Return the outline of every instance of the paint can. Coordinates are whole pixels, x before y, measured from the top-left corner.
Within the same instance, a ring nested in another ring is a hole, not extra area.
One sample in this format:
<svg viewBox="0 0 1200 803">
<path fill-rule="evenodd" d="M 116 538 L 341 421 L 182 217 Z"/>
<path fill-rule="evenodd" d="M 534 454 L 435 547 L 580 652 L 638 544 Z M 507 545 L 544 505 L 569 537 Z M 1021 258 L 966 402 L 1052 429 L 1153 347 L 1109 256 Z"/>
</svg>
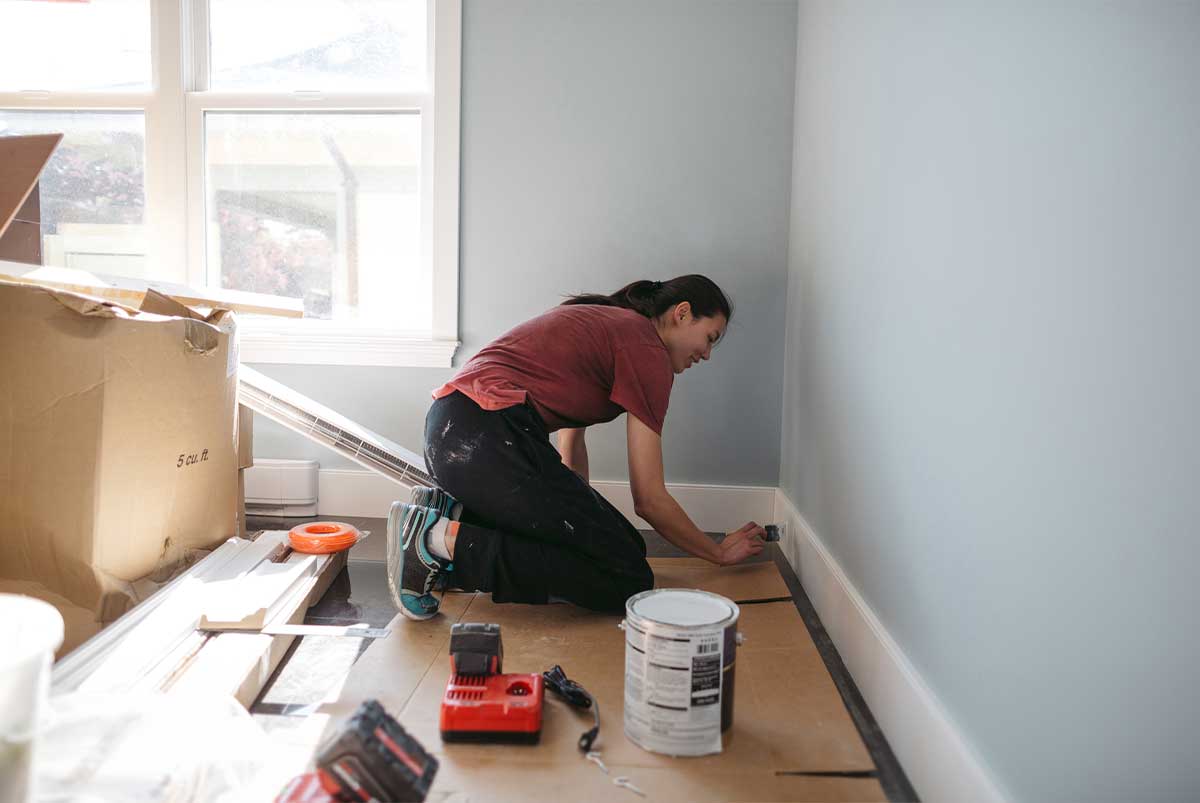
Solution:
<svg viewBox="0 0 1200 803">
<path fill-rule="evenodd" d="M 49 712 L 49 691 L 54 652 L 61 646 L 64 635 L 64 621 L 58 610 L 44 601 L 26 596 L 0 593 L 0 640 L 5 645 L 0 657 L 0 801 L 33 801 L 38 798 L 35 787 L 38 767 L 37 752 Z"/>
<path fill-rule="evenodd" d="M 721 733 L 732 725 L 736 647 L 742 636 L 735 630 L 741 610 L 734 602 L 717 594 L 694 589 L 654 589 L 631 596 L 626 602 L 626 616 L 621 626 L 625 633 L 626 651 L 624 697 L 624 731 L 628 739 L 644 749 L 673 756 L 697 756 L 721 752 Z"/>
</svg>

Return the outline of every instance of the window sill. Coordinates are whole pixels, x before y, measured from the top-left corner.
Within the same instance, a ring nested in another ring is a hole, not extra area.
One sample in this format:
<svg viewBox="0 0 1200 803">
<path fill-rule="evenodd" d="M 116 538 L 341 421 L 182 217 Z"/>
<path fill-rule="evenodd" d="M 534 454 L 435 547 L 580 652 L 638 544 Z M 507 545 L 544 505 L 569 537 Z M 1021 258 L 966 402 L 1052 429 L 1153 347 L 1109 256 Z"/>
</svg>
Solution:
<svg viewBox="0 0 1200 803">
<path fill-rule="evenodd" d="M 243 319 L 239 327 L 239 359 L 246 363 L 373 366 L 386 367 L 450 367 L 460 341 L 384 330 L 313 325 L 304 322 L 268 323 Z"/>
</svg>

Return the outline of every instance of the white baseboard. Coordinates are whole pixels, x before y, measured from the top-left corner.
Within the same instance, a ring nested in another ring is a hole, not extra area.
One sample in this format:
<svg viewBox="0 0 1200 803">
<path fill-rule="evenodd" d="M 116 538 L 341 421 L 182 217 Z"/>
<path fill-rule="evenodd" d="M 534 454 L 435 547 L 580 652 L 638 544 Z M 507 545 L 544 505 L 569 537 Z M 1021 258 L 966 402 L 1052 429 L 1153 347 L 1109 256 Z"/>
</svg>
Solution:
<svg viewBox="0 0 1200 803">
<path fill-rule="evenodd" d="M 244 493 L 246 509 L 249 514 L 291 517 L 304 517 L 317 515 L 318 508 L 317 503 L 319 488 L 318 461 L 311 460 L 259 459 L 256 464 L 244 469 Z"/>
<path fill-rule="evenodd" d="M 318 516 L 331 518 L 339 516 L 369 517 L 386 518 L 392 503 L 397 500 L 408 501 L 411 488 L 370 471 L 349 469 L 321 469 L 319 473 Z"/>
<path fill-rule="evenodd" d="M 768 524 L 773 513 L 776 488 L 769 487 L 668 484 L 668 490 L 702 530 L 713 532 L 733 530 L 750 520 Z M 346 469 L 322 469 L 319 473 L 319 515 L 323 517 L 350 516 L 385 517 L 393 500 L 408 500 L 409 488 L 369 471 Z M 628 482 L 596 481 L 591 485 L 615 506 L 639 529 L 650 529 L 650 525 L 634 514 L 632 497 Z"/>
<path fill-rule="evenodd" d="M 698 527 L 706 532 L 726 532 L 737 529 L 749 521 L 765 524 L 773 521 L 775 487 L 733 486 L 667 483 L 667 489 Z M 635 515 L 629 482 L 594 481 L 590 484 L 639 529 L 652 529 L 651 525 Z"/>
<path fill-rule="evenodd" d="M 773 518 L 788 525 L 780 545 L 829 634 L 849 672 L 922 801 L 973 801 L 977 803 L 1001 803 L 1007 799 L 991 772 L 837 563 L 821 540 L 783 492 L 777 488 Z"/>
</svg>

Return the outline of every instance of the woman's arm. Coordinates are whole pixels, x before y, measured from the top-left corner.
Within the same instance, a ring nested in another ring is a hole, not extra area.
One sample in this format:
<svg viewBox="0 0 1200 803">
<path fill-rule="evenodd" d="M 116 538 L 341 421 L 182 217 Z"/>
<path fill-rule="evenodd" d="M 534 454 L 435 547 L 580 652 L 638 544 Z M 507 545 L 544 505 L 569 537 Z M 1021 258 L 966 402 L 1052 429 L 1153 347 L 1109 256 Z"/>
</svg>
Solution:
<svg viewBox="0 0 1200 803">
<path fill-rule="evenodd" d="M 585 482 L 589 481 L 589 468 L 585 437 L 586 428 L 578 428 L 576 429 L 559 429 L 558 434 L 558 444 L 563 463 L 582 477 Z"/>
<path fill-rule="evenodd" d="M 627 414 L 627 431 L 630 477 L 636 513 L 671 543 L 691 554 L 721 565 L 732 565 L 760 552 L 763 547 L 763 529 L 752 522 L 730 534 L 718 545 L 696 526 L 665 488 L 660 436 L 634 415 Z"/>
</svg>

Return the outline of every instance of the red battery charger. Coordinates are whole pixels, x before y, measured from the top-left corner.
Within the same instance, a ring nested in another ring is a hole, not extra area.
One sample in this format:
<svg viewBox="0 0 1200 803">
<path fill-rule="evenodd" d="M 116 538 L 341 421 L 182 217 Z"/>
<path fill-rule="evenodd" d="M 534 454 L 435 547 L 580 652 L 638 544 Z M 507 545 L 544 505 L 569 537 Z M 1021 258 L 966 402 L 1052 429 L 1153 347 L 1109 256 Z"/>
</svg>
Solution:
<svg viewBox="0 0 1200 803">
<path fill-rule="evenodd" d="M 459 623 L 452 626 L 450 646 L 451 674 L 440 709 L 440 732 L 445 742 L 509 742 L 534 744 L 540 740 L 544 694 L 544 681 L 541 674 L 502 674 L 503 650 L 499 624 Z"/>
</svg>

